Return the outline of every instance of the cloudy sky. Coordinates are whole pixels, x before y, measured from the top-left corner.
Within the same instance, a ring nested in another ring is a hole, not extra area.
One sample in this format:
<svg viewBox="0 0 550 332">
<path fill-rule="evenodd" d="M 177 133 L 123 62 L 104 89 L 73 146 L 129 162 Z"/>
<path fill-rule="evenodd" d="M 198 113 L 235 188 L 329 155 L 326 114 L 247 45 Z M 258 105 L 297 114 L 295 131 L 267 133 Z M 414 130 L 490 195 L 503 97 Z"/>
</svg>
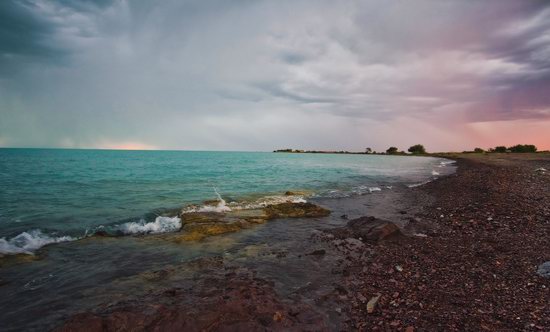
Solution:
<svg viewBox="0 0 550 332">
<path fill-rule="evenodd" d="M 271 150 L 276 148 L 335 149 L 361 150 L 368 146 L 380 151 L 392 145 L 405 149 L 415 143 L 423 143 L 430 151 L 459 150 L 529 142 L 550 150 L 550 2 L 530 0 L 487 0 L 481 1 L 447 0 L 311 1 L 195 0 L 1 0 L 0 5 L 0 146 L 25 147 L 136 148 L 234 150 Z"/>
</svg>

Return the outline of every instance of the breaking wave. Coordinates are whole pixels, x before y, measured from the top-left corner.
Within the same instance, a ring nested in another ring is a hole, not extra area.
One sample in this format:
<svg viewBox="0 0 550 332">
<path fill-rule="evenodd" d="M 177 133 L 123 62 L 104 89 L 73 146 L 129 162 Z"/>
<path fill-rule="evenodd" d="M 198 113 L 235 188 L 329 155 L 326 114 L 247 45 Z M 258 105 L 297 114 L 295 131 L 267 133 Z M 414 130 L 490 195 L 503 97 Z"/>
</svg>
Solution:
<svg viewBox="0 0 550 332">
<path fill-rule="evenodd" d="M 52 235 L 44 234 L 41 230 L 37 229 L 22 233 L 8 240 L 5 238 L 0 238 L 0 255 L 29 254 L 33 254 L 33 252 L 48 244 L 65 242 L 78 240 L 79 239 L 69 236 L 61 236 L 57 237 Z"/>
<path fill-rule="evenodd" d="M 191 205 L 183 209 L 181 213 L 204 212 L 221 212 L 219 213 L 229 212 L 235 210 L 245 210 L 260 209 L 270 205 L 285 203 L 303 203 L 308 202 L 303 195 L 275 195 L 265 196 L 255 200 L 249 201 L 234 201 L 227 203 L 216 190 L 216 195 L 218 196 L 218 200 L 217 204 Z"/>
<path fill-rule="evenodd" d="M 120 225 L 119 228 L 120 231 L 125 234 L 156 234 L 160 233 L 173 232 L 179 230 L 182 226 L 181 219 L 178 217 L 171 217 L 159 216 L 152 222 L 146 222 L 143 220 L 139 222 L 130 222 Z"/>
</svg>

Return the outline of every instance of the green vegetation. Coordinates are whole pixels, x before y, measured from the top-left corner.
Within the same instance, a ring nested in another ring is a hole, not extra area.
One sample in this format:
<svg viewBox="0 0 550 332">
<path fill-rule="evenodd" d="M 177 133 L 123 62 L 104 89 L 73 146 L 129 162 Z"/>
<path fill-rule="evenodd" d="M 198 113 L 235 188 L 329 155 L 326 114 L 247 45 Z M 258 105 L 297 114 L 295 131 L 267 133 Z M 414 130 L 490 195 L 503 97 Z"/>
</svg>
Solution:
<svg viewBox="0 0 550 332">
<path fill-rule="evenodd" d="M 498 153 L 504 153 L 508 152 L 515 153 L 533 153 L 537 152 L 537 147 L 534 145 L 528 144 L 522 145 L 524 144 L 518 144 L 507 148 L 507 147 L 503 146 L 496 146 L 495 148 L 489 149 L 488 153 L 489 152 Z"/>
<path fill-rule="evenodd" d="M 417 144 L 412 146 L 408 149 L 408 153 L 409 152 L 413 154 L 426 154 L 426 151 L 423 145 L 419 144 Z"/>
<path fill-rule="evenodd" d="M 533 153 L 537 151 L 537 147 L 534 145 L 525 145 L 520 144 L 507 148 L 513 153 Z"/>
<path fill-rule="evenodd" d="M 494 149 L 490 149 L 489 152 L 502 153 L 503 153 L 507 152 L 507 148 L 504 146 L 496 146 Z"/>
<path fill-rule="evenodd" d="M 360 152 L 340 151 L 309 150 L 293 149 L 284 149 L 276 150 L 273 152 L 300 153 L 317 153 L 340 154 L 370 154 L 374 155 L 378 154 L 397 155 L 435 155 L 452 154 L 451 152 L 447 153 L 428 153 L 422 144 L 416 144 L 408 148 L 408 153 L 401 151 L 396 146 L 391 146 L 384 152 L 377 152 L 367 146 L 364 151 Z M 477 147 L 472 150 L 468 150 L 461 152 L 464 154 L 477 153 L 475 154 L 498 153 L 537 153 L 537 146 L 530 144 L 518 144 L 510 147 L 502 146 L 497 146 L 486 150 L 482 148 Z"/>
</svg>

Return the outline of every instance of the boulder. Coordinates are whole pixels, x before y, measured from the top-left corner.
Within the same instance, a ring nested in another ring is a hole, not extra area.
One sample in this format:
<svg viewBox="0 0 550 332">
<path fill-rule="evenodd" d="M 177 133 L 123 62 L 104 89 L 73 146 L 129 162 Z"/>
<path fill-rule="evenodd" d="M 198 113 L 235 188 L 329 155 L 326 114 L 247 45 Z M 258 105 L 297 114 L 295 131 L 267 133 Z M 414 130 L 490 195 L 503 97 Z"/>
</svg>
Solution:
<svg viewBox="0 0 550 332">
<path fill-rule="evenodd" d="M 371 216 L 366 217 L 362 217 L 349 221 L 346 227 L 349 228 L 354 238 L 361 238 L 367 242 L 376 242 L 402 236 L 400 229 L 397 225 L 389 221 L 382 220 Z"/>
</svg>

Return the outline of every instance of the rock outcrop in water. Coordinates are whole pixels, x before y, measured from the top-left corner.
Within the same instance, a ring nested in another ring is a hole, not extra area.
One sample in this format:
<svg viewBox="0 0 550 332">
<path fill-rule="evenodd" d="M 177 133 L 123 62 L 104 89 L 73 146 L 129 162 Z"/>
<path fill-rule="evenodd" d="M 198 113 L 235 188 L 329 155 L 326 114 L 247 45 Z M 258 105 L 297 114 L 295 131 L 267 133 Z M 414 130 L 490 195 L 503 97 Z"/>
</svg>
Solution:
<svg viewBox="0 0 550 332">
<path fill-rule="evenodd" d="M 268 219 L 285 218 L 299 218 L 303 217 L 307 218 L 311 218 L 328 216 L 330 213 L 330 211 L 317 205 L 310 203 L 297 203 L 287 202 L 274 205 L 270 205 L 263 209 L 266 214 Z"/>
<path fill-rule="evenodd" d="M 283 300 L 275 291 L 273 282 L 258 278 L 253 271 L 244 268 L 227 265 L 221 257 L 211 257 L 184 263 L 176 269 L 197 276 L 197 282 L 191 287 L 173 287 L 153 292 L 142 298 L 111 303 L 93 312 L 85 312 L 72 316 L 63 324 L 53 331 L 61 332 L 78 331 L 277 331 L 281 330 L 302 331 L 329 331 L 327 319 L 308 304 L 297 300 Z M 171 271 L 144 275 L 147 280 L 170 279 Z M 208 278 L 198 278 L 207 274 Z"/>
<path fill-rule="evenodd" d="M 199 241 L 207 237 L 234 232 L 250 227 L 255 224 L 261 224 L 273 219 L 292 218 L 315 218 L 328 216 L 330 211 L 322 207 L 312 203 L 306 202 L 292 203 L 294 202 L 286 202 L 282 203 L 270 205 L 260 209 L 239 210 L 224 212 L 189 212 L 181 213 L 182 228 L 179 234 L 175 238 L 175 242 L 192 241 Z"/>
</svg>

